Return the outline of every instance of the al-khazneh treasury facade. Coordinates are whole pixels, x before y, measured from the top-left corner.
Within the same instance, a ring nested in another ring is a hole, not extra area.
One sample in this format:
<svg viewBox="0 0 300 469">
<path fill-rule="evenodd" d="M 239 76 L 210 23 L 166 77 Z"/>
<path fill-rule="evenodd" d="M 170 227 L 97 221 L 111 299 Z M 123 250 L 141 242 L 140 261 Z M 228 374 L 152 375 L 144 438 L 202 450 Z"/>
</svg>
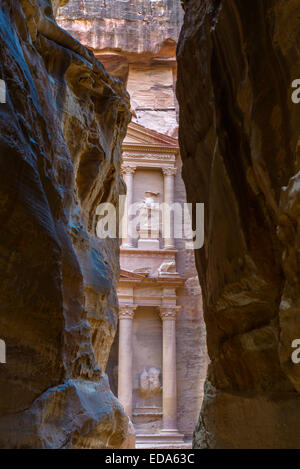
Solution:
<svg viewBox="0 0 300 469">
<path fill-rule="evenodd" d="M 151 447 L 160 445 L 181 447 L 190 443 L 201 405 L 207 365 L 207 358 L 201 292 L 195 266 L 193 249 L 186 250 L 185 239 L 175 239 L 172 234 L 166 239 L 162 239 L 163 220 L 160 220 L 149 239 L 147 226 L 139 230 L 139 239 L 133 239 L 125 233 L 122 240 L 120 252 L 121 273 L 118 292 L 120 306 L 118 331 L 113 344 L 107 369 L 112 389 L 130 415 L 137 434 L 137 446 Z M 181 174 L 181 162 L 177 140 L 178 116 L 175 94 L 176 70 L 175 49 L 182 18 L 179 2 L 175 2 L 173 10 L 168 10 L 164 1 L 152 2 L 110 2 L 110 7 L 105 7 L 106 3 L 99 1 L 102 6 L 98 11 L 93 1 L 84 2 L 84 9 L 79 0 L 71 0 L 68 6 L 59 9 L 58 21 L 84 43 L 92 48 L 107 70 L 125 82 L 131 98 L 133 118 L 123 145 L 122 173 L 127 186 L 127 202 L 138 204 L 142 207 L 162 202 L 183 204 L 186 200 L 185 189 Z M 139 3 L 137 14 L 134 9 L 134 3 Z"/>
<path fill-rule="evenodd" d="M 118 292 L 120 306 L 119 331 L 111 357 L 111 380 L 117 380 L 118 397 L 133 421 L 137 434 L 137 445 L 150 445 L 183 446 L 184 440 L 190 440 L 200 407 L 205 369 L 205 359 L 201 357 L 200 346 L 204 332 L 202 316 L 201 293 L 195 270 L 192 250 L 186 250 L 184 239 L 175 238 L 172 229 L 168 238 L 162 238 L 164 220 L 161 216 L 157 224 L 151 222 L 151 239 L 147 223 L 140 227 L 138 239 L 133 239 L 125 232 L 121 246 L 121 275 Z M 171 205 L 176 202 L 182 205 L 185 201 L 180 172 L 180 159 L 177 139 L 150 130 L 136 123 L 131 123 L 123 147 L 123 173 L 127 188 L 127 201 L 142 208 L 148 204 L 150 216 L 154 216 L 152 207 L 164 203 Z"/>
</svg>

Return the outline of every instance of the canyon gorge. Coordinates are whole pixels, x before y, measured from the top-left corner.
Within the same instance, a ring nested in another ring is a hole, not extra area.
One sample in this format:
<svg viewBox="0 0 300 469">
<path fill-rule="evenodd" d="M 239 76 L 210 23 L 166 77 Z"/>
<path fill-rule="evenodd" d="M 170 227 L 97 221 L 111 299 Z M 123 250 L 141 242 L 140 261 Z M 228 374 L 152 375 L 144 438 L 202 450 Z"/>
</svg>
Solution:
<svg viewBox="0 0 300 469">
<path fill-rule="evenodd" d="M 198 449 L 299 448 L 300 366 L 291 361 L 292 342 L 300 337 L 299 210 L 300 205 L 299 146 L 300 106 L 292 102 L 292 82 L 299 77 L 300 4 L 298 0 L 65 0 L 2 0 L 0 7 L 0 78 L 5 84 L 5 102 L 0 101 L 0 282 L 0 345 L 5 345 L 6 360 L 0 359 L 0 448 L 89 449 L 134 448 L 136 443 L 157 444 L 160 430 L 176 430 L 177 447 Z M 158 234 L 147 250 L 145 240 L 101 239 L 97 236 L 98 208 L 101 203 L 111 203 L 119 210 L 119 196 L 128 193 L 135 202 L 156 199 L 205 204 L 205 246 L 195 251 L 185 249 L 183 242 L 168 238 L 164 246 Z M 120 344 L 130 344 L 129 359 L 122 362 L 133 376 L 119 372 Z M 171 352 L 167 360 L 162 356 L 167 343 Z M 124 383 L 131 388 L 124 401 Z M 171 379 L 165 364 L 173 366 Z M 166 380 L 170 396 L 163 393 Z M 122 377 L 123 393 L 117 391 Z"/>
</svg>

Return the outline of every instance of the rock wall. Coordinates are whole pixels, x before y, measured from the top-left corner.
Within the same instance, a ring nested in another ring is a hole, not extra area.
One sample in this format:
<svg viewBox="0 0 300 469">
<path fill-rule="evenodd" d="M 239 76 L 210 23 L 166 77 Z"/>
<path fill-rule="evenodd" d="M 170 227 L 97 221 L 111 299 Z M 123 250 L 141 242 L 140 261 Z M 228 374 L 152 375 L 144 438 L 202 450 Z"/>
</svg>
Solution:
<svg viewBox="0 0 300 469">
<path fill-rule="evenodd" d="M 183 19 L 183 10 L 178 0 L 127 0 L 123 1 L 117 0 L 108 1 L 102 0 L 71 0 L 67 5 L 58 9 L 56 18 L 58 23 L 89 48 L 91 48 L 104 65 L 107 71 L 124 82 L 131 97 L 131 106 L 138 123 L 149 128 L 172 136 L 178 127 L 175 93 L 176 73 L 176 46 Z"/>
<path fill-rule="evenodd" d="M 58 11 L 57 18 L 58 22 L 82 42 L 97 51 L 107 49 L 117 50 L 125 53 L 150 55 L 162 54 L 163 50 L 176 45 L 180 29 L 183 13 L 179 0 L 173 0 L 72 0 L 68 5 Z"/>
<path fill-rule="evenodd" d="M 195 448 L 298 448 L 300 433 L 299 413 L 300 409 L 300 367 L 291 361 L 291 342 L 300 336 L 299 285 L 299 147 L 300 105 L 293 104 L 291 82 L 299 76 L 300 4 L 297 0 L 201 0 L 187 0 L 185 4 L 186 13 L 178 49 L 178 75 L 177 94 L 180 106 L 180 140 L 184 177 L 189 201 L 205 202 L 205 247 L 195 253 L 203 293 L 209 355 L 211 360 L 207 378 L 204 402 L 194 440 Z"/>
<path fill-rule="evenodd" d="M 2 0 L 0 8 L 0 78 L 5 81 L 7 88 L 7 104 L 0 104 L 0 213 L 1 223 L 0 246 L 0 336 L 7 345 L 7 363 L 0 366 L 0 448 L 71 448 L 86 447 L 101 448 L 126 446 L 131 429 L 127 416 L 110 390 L 104 370 L 117 323 L 117 307 L 116 286 L 119 270 L 117 241 L 108 243 L 96 239 L 96 208 L 101 201 L 116 203 L 120 189 L 125 192 L 120 174 L 121 146 L 129 119 L 129 97 L 122 85 L 106 73 L 103 67 L 90 51 L 56 25 L 50 0 Z"/>
</svg>

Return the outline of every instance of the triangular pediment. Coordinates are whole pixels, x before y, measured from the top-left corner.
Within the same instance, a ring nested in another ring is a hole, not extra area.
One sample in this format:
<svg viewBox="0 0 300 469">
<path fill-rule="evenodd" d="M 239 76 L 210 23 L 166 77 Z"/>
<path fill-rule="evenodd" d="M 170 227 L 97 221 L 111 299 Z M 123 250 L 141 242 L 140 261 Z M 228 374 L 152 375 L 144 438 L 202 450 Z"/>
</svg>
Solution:
<svg viewBox="0 0 300 469">
<path fill-rule="evenodd" d="M 120 275 L 121 279 L 127 278 L 132 279 L 142 279 L 148 276 L 148 274 L 146 273 L 138 273 L 131 271 L 123 269 L 120 270 Z"/>
<path fill-rule="evenodd" d="M 151 129 L 148 129 L 141 125 L 133 122 L 131 122 L 128 127 L 127 133 L 123 143 L 123 145 L 135 145 L 165 147 L 178 148 L 178 143 L 177 139 L 155 131 Z"/>
</svg>

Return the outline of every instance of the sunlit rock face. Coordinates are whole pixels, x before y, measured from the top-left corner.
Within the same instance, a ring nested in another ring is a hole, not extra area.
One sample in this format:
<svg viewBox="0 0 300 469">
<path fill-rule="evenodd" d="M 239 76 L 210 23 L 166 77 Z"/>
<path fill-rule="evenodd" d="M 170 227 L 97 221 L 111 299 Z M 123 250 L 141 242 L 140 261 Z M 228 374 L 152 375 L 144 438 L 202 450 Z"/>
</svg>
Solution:
<svg viewBox="0 0 300 469">
<path fill-rule="evenodd" d="M 299 413 L 300 409 L 300 366 L 291 361 L 291 342 L 300 337 L 299 282 L 299 147 L 300 107 L 292 102 L 292 81 L 299 77 L 300 4 L 298 0 L 246 1 L 189 0 L 185 2 L 186 12 L 178 49 L 179 74 L 177 92 L 180 108 L 180 140 L 183 170 L 189 201 L 205 202 L 205 247 L 197 253 L 197 265 L 202 285 L 210 364 L 201 414 L 194 438 L 195 448 L 298 448 L 300 433 Z"/>
<path fill-rule="evenodd" d="M 179 34 L 181 20 L 183 13 L 179 0 L 109 0 L 72 0 L 67 6 L 59 10 L 57 18 L 58 22 L 82 42 L 95 50 L 111 49 L 140 54 L 147 54 L 159 53 L 163 47 L 167 48 L 169 43 L 176 42 Z"/>
<path fill-rule="evenodd" d="M 122 81 L 126 86 L 131 98 L 131 105 L 136 122 L 146 127 L 176 137 L 178 125 L 174 93 L 176 78 L 176 46 L 183 19 L 184 13 L 179 0 L 112 0 L 108 2 L 103 0 L 71 0 L 67 5 L 58 9 L 56 17 L 58 24 L 69 32 L 89 48 L 93 50 L 108 72 Z"/>
<path fill-rule="evenodd" d="M 2 0 L 0 10 L 0 46 L 1 79 L 5 80 L 7 89 L 6 104 L 0 104 L 0 211 L 1 223 L 0 246 L 0 336 L 7 345 L 7 363 L 0 366 L 0 448 L 63 448 L 88 447 L 99 448 L 127 446 L 129 421 L 110 389 L 104 371 L 117 322 L 117 302 L 115 288 L 119 273 L 117 240 L 107 244 L 96 238 L 96 209 L 100 202 L 117 202 L 119 192 L 124 190 L 120 175 L 120 148 L 129 120 L 129 97 L 122 85 L 107 74 L 91 52 L 58 27 L 54 20 L 51 2 L 47 0 Z M 98 343 L 94 354 L 92 342 Z"/>
</svg>

